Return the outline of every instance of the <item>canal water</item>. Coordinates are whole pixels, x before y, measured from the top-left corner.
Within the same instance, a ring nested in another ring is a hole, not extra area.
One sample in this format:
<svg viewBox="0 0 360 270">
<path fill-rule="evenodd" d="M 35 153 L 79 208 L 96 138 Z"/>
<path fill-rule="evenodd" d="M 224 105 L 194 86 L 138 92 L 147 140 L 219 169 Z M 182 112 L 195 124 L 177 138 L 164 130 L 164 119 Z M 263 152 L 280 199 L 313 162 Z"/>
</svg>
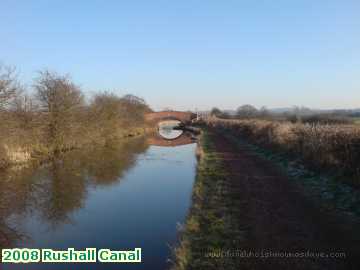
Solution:
<svg viewBox="0 0 360 270">
<path fill-rule="evenodd" d="M 184 222 L 191 203 L 192 188 L 195 177 L 196 162 L 195 153 L 196 143 L 171 143 L 169 147 L 163 146 L 159 137 L 155 139 L 135 138 L 104 148 L 94 148 L 78 151 L 73 151 L 48 163 L 40 168 L 23 170 L 9 174 L 0 175 L 0 237 L 3 247 L 49 248 L 63 250 L 68 248 L 83 249 L 88 248 L 123 250 L 142 248 L 142 264 L 30 264 L 26 265 L 2 264 L 0 269 L 168 269 L 173 247 L 176 243 L 179 224 Z"/>
</svg>

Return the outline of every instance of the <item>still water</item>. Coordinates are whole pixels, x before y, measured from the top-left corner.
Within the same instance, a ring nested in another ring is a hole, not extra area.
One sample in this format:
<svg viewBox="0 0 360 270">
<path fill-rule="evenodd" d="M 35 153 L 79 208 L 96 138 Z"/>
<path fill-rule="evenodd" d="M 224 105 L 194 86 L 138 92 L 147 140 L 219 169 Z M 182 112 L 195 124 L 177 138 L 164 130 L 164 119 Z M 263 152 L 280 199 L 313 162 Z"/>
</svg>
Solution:
<svg viewBox="0 0 360 270">
<path fill-rule="evenodd" d="M 116 250 L 126 250 L 138 247 L 142 248 L 142 264 L 76 264 L 44 264 L 18 265 L 2 264 L 0 269 L 166 269 L 170 266 L 168 260 L 171 256 L 171 247 L 177 242 L 177 225 L 185 220 L 191 201 L 192 188 L 195 176 L 196 159 L 194 142 L 177 146 L 175 142 L 169 147 L 148 144 L 153 141 L 146 138 L 137 138 L 105 148 L 96 148 L 70 152 L 37 169 L 30 169 L 10 174 L 0 175 L 0 240 L 4 247 L 21 247 L 63 249 L 71 247 L 76 249 L 95 248 L 106 248 Z M 162 141 L 158 137 L 155 141 Z"/>
</svg>

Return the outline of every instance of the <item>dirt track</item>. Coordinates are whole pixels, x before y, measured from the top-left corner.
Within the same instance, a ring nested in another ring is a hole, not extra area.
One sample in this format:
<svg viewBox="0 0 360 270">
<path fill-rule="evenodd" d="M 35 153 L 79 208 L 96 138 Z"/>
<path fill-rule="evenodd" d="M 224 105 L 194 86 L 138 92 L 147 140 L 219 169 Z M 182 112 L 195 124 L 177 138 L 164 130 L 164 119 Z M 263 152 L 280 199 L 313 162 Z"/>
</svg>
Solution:
<svg viewBox="0 0 360 270">
<path fill-rule="evenodd" d="M 235 214 L 242 231 L 246 236 L 242 246 L 237 249 L 258 252 L 264 251 L 277 252 L 323 252 L 325 256 L 333 256 L 329 253 L 340 252 L 346 252 L 346 258 L 274 258 L 261 259 L 257 258 L 239 259 L 239 269 L 360 269 L 360 247 L 359 238 L 354 237 L 355 225 L 342 220 L 332 214 L 322 210 L 304 195 L 304 190 L 293 182 L 273 164 L 268 161 L 262 159 L 244 146 L 236 146 L 220 133 L 212 131 L 210 135 L 217 151 L 229 173 L 229 183 L 233 194 Z"/>
</svg>

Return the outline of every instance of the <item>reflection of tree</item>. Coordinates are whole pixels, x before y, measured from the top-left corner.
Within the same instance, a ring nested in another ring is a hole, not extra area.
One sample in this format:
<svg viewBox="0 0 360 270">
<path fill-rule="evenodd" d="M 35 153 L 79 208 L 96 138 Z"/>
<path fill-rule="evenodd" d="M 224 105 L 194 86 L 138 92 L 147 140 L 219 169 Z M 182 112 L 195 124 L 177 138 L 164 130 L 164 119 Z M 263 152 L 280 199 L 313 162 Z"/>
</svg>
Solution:
<svg viewBox="0 0 360 270">
<path fill-rule="evenodd" d="M 48 199 L 43 201 L 44 213 L 47 218 L 54 223 L 65 222 L 68 218 L 68 213 L 69 213 L 81 207 L 86 194 L 86 185 L 84 177 L 79 170 L 76 163 L 72 160 L 65 158 L 63 159 L 55 159 L 51 161 L 51 165 L 48 169 L 48 177 L 49 181 L 47 187 L 44 191 L 47 194 L 42 194 Z"/>
<path fill-rule="evenodd" d="M 33 187 L 31 179 L 32 169 L 25 169 L 20 173 L 16 171 L 9 173 L 4 174 L 4 172 L 0 174 L 0 248 L 6 247 L 10 247 L 14 241 L 23 237 L 24 237 L 17 229 L 7 224 L 8 217 L 12 214 L 21 214 L 25 211 L 27 203 L 31 201 L 31 196 L 29 195 L 33 192 Z"/>
<path fill-rule="evenodd" d="M 6 175 L 6 179 L 0 176 L 0 230 L 3 234 L 10 235 L 9 230 L 4 230 L 5 220 L 12 214 L 39 213 L 45 218 L 54 226 L 65 222 L 69 222 L 69 214 L 82 207 L 84 201 L 87 193 L 87 189 L 90 184 L 97 185 L 107 185 L 119 181 L 124 172 L 135 164 L 137 154 L 144 152 L 147 148 L 144 138 L 135 138 L 115 143 L 107 147 L 92 147 L 88 149 L 76 150 L 57 157 L 41 168 L 34 170 L 25 170 L 20 173 Z"/>
<path fill-rule="evenodd" d="M 136 155 L 142 153 L 147 149 L 147 145 L 143 137 L 139 139 L 132 139 L 120 144 L 114 144 L 110 147 L 94 149 L 94 154 L 88 155 L 89 159 L 86 160 L 87 162 L 88 173 L 91 177 L 94 183 L 98 185 L 110 184 L 116 181 L 123 175 L 125 171 L 132 167 L 135 163 L 136 159 Z"/>
<path fill-rule="evenodd" d="M 48 198 L 44 205 L 45 207 L 44 212 L 47 218 L 53 222 L 66 222 L 69 213 L 81 207 L 86 196 L 87 188 L 90 182 L 96 185 L 112 184 L 118 180 L 126 170 L 133 166 L 136 159 L 135 154 L 140 153 L 146 150 L 146 145 L 143 139 L 132 139 L 125 142 L 117 143 L 114 142 L 111 146 L 103 147 L 95 147 L 87 150 L 75 151 L 52 161 L 48 171 L 49 173 L 48 177 L 51 181 L 47 191 Z"/>
<path fill-rule="evenodd" d="M 94 147 L 89 149 L 73 151 L 52 161 L 48 171 L 49 184 L 45 190 L 47 199 L 43 205 L 44 207 L 43 212 L 50 221 L 56 224 L 68 221 L 68 215 L 75 210 L 82 207 L 87 192 L 87 188 L 90 183 L 97 185 L 109 184 L 118 181 L 124 172 L 126 170 L 133 166 L 136 159 L 135 154 L 143 152 L 147 149 L 143 139 L 132 139 L 127 141 L 114 143 L 110 146 L 104 147 Z"/>
<path fill-rule="evenodd" d="M 25 236 L 19 233 L 19 232 L 12 228 L 2 221 L 0 221 L 0 249 L 3 248 L 7 248 L 12 246 L 12 244 L 14 241 L 25 237 Z M 1 255 L 0 257 L 1 259 Z"/>
</svg>

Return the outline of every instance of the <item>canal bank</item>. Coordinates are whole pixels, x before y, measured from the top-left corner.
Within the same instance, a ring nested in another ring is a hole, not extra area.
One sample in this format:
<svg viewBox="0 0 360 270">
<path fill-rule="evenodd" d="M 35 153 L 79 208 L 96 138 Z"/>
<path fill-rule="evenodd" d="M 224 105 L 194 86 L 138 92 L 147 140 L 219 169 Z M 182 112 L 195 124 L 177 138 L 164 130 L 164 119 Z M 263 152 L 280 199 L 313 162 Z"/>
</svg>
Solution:
<svg viewBox="0 0 360 270">
<path fill-rule="evenodd" d="M 122 141 L 127 140 L 133 137 L 145 136 L 149 133 L 154 132 L 155 128 L 151 127 L 147 127 L 143 126 L 145 127 L 141 127 L 123 130 L 121 134 L 120 134 L 110 142 L 108 141 L 95 141 L 87 142 L 83 144 L 79 145 L 74 145 L 70 147 L 65 147 L 61 149 L 56 153 L 51 152 L 47 146 L 43 145 L 35 145 L 31 147 L 24 148 L 20 147 L 16 147 L 9 145 L 0 145 L 0 172 L 8 170 L 9 171 L 20 170 L 27 167 L 38 166 L 50 161 L 52 158 L 58 158 L 53 155 L 62 155 L 67 153 L 71 151 L 88 148 L 95 147 L 107 147 Z"/>
<path fill-rule="evenodd" d="M 181 231 L 180 245 L 174 250 L 175 261 L 173 269 L 306 269 L 359 269 L 359 239 L 357 231 L 358 223 L 348 223 L 325 211 L 309 200 L 303 188 L 290 180 L 288 176 L 273 163 L 264 159 L 246 145 L 239 144 L 221 131 L 204 128 L 198 147 L 199 159 L 196 180 L 194 185 L 191 211 Z"/>
<path fill-rule="evenodd" d="M 211 132 L 203 128 L 197 147 L 197 155 L 198 161 L 197 172 L 192 195 L 192 206 L 185 223 L 180 229 L 180 239 L 179 244 L 174 250 L 174 264 L 172 269 L 176 270 L 195 269 L 236 269 L 236 258 L 229 258 L 225 259 L 213 254 L 218 252 L 234 250 L 241 243 L 242 235 L 234 215 L 237 208 L 233 206 L 234 201 L 231 197 L 231 188 L 228 181 L 228 175 L 220 155 L 216 151 Z"/>
</svg>

